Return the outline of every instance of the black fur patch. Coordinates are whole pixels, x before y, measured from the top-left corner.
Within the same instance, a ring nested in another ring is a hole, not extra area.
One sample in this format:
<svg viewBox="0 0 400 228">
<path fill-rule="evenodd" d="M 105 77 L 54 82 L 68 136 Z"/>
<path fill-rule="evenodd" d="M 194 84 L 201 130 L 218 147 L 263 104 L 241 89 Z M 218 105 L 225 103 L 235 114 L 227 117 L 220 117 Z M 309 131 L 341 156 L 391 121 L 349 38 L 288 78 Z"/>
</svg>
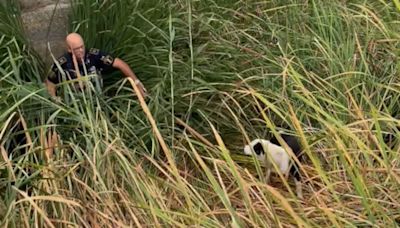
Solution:
<svg viewBox="0 0 400 228">
<path fill-rule="evenodd" d="M 286 142 L 287 145 L 291 148 L 293 152 L 296 156 L 300 155 L 300 153 L 302 149 L 300 144 L 295 136 L 288 135 L 284 134 L 281 134 L 282 139 Z M 276 137 L 274 137 L 269 141 L 272 143 L 280 146 L 283 147 L 283 145 L 281 145 Z"/>
<path fill-rule="evenodd" d="M 265 153 L 262 145 L 259 141 L 258 143 L 253 146 L 253 148 L 254 152 L 258 155 L 264 154 Z"/>
<path fill-rule="evenodd" d="M 297 137 L 285 134 L 281 134 L 282 139 L 286 142 L 286 144 L 290 147 L 297 158 L 300 159 L 302 150 L 301 144 L 298 141 Z M 296 180 L 300 181 L 301 177 L 300 175 L 300 171 L 298 165 L 295 163 L 293 163 L 289 172 Z M 272 143 L 283 147 L 279 142 L 277 138 L 275 137 L 274 137 L 269 141 Z"/>
</svg>

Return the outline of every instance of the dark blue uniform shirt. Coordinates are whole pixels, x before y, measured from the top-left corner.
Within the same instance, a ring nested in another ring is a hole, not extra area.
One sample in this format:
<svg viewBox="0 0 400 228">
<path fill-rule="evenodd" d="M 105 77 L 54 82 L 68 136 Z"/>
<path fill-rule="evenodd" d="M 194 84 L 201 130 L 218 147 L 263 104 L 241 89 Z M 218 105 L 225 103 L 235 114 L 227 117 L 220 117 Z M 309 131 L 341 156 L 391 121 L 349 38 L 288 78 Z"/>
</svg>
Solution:
<svg viewBox="0 0 400 228">
<path fill-rule="evenodd" d="M 87 74 L 96 74 L 101 77 L 101 74 L 110 72 L 114 69 L 112 66 L 114 62 L 114 57 L 107 53 L 102 52 L 98 49 L 93 48 L 89 50 L 86 50 L 84 59 L 85 67 L 79 63 L 78 61 L 78 66 L 81 76 L 85 76 L 85 68 Z M 57 59 L 58 64 L 60 65 L 64 72 L 67 80 L 71 80 L 77 78 L 73 62 L 72 53 L 66 53 L 61 57 Z M 58 68 L 55 62 L 52 66 L 52 70 L 54 73 L 49 76 L 47 79 L 54 83 L 57 84 L 63 81 L 63 77 Z"/>
</svg>

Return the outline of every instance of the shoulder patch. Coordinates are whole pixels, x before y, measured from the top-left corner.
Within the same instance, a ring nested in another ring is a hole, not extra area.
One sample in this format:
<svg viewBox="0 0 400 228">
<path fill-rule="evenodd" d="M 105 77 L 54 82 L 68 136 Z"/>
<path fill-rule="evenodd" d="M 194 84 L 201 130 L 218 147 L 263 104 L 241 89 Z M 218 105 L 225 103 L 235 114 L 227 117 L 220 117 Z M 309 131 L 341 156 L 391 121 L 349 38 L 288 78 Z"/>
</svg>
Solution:
<svg viewBox="0 0 400 228">
<path fill-rule="evenodd" d="M 114 58 L 112 56 L 108 55 L 107 56 L 103 56 L 101 59 L 102 62 L 106 65 L 112 65 L 114 60 Z"/>
<path fill-rule="evenodd" d="M 57 59 L 57 60 L 60 65 L 62 65 L 67 62 L 67 60 L 65 56 L 63 56 Z"/>
<path fill-rule="evenodd" d="M 96 48 L 92 48 L 89 50 L 89 54 L 96 55 L 98 55 L 100 51 L 100 50 Z"/>
</svg>

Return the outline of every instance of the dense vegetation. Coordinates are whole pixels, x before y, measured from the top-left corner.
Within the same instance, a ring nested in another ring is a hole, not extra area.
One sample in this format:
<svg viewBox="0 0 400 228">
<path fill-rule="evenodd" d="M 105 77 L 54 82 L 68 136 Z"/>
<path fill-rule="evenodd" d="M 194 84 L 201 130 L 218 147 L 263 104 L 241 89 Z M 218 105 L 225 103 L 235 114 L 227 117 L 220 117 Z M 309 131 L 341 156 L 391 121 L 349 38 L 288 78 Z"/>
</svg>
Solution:
<svg viewBox="0 0 400 228">
<path fill-rule="evenodd" d="M 400 225 L 400 167 L 398 138 L 400 86 L 399 82 L 400 8 L 398 1 L 351 0 L 347 1 L 299 0 L 276 0 L 264 1 L 242 0 L 170 0 L 71 0 L 70 30 L 82 34 L 88 47 L 97 47 L 110 52 L 128 62 L 150 92 L 146 102 L 169 149 L 162 150 L 147 118 L 137 100 L 130 85 L 118 72 L 105 76 L 105 90 L 89 89 L 83 93 L 71 92 L 69 82 L 61 84 L 62 102 L 51 100 L 42 82 L 49 69 L 31 49 L 23 33 L 17 5 L 10 0 L 0 5 L 0 151 L 0 226 L 13 227 L 27 226 L 50 227 L 112 226 L 235 227 L 283 227 L 302 226 L 357 227 L 361 226 L 392 227 Z M 298 199 L 294 193 L 294 184 L 274 174 L 271 185 L 264 184 L 262 164 L 242 154 L 243 145 L 257 137 L 269 137 L 280 130 L 297 135 L 304 147 L 305 158 L 302 163 L 304 199 Z M 59 134 L 59 143 L 53 153 L 49 153 L 47 139 L 53 130 Z"/>
</svg>

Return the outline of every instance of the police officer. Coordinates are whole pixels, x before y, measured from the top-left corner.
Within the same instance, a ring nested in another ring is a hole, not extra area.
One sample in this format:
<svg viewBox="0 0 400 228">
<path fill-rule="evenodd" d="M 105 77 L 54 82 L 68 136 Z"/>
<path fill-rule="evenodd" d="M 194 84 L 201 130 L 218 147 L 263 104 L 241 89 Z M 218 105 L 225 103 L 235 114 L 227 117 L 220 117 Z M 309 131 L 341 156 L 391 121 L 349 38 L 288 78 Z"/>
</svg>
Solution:
<svg viewBox="0 0 400 228">
<path fill-rule="evenodd" d="M 124 76 L 132 78 L 138 87 L 142 96 L 146 97 L 146 90 L 143 85 L 128 65 L 121 59 L 112 57 L 112 56 L 97 49 L 93 48 L 89 50 L 86 50 L 82 37 L 77 33 L 70 33 L 66 38 L 66 43 L 68 52 L 61 57 L 57 59 L 58 64 L 53 64 L 52 69 L 54 73 L 47 77 L 46 84 L 48 90 L 51 96 L 56 97 L 56 89 L 55 85 L 63 81 L 63 79 L 70 80 L 77 79 L 88 74 L 95 73 L 101 77 L 101 73 L 106 73 L 116 69 L 120 70 L 124 75 Z M 80 89 L 82 89 L 82 81 L 79 82 Z M 63 71 L 62 74 L 59 70 L 60 66 Z"/>
</svg>

